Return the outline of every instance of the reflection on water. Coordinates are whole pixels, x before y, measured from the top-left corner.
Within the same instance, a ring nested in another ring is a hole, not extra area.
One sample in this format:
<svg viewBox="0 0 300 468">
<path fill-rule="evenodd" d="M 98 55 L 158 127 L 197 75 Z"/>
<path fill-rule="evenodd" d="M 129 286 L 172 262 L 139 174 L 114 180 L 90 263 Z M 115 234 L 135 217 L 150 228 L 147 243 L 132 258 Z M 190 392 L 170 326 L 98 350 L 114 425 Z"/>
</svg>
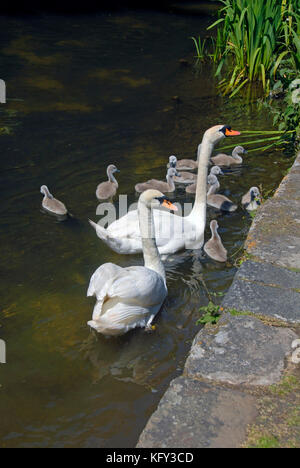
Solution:
<svg viewBox="0 0 300 468">
<path fill-rule="evenodd" d="M 100 264 L 109 261 L 124 266 L 143 264 L 141 256 L 121 256 L 107 249 L 87 223 L 88 218 L 97 220 L 95 191 L 98 184 L 106 178 L 106 166 L 111 162 L 121 169 L 119 194 L 128 194 L 128 205 L 138 200 L 133 187 L 141 180 L 164 177 L 169 155 L 194 158 L 204 130 L 218 123 L 227 123 L 242 131 L 255 128 L 270 129 L 269 116 L 237 100 L 230 101 L 217 95 L 210 65 L 205 63 L 196 73 L 192 66 L 182 66 L 179 59 L 186 58 L 193 64 L 193 44 L 188 38 L 203 33 L 212 19 L 204 15 L 195 16 L 158 13 L 147 11 L 65 17 L 46 16 L 19 18 L 0 18 L 2 78 L 7 82 L 7 105 L 0 107 L 0 127 L 8 126 L 12 133 L 0 135 L 0 184 L 2 191 L 0 211 L 1 259 L 2 279 L 0 285 L 1 298 L 0 335 L 7 343 L 7 364 L 0 367 L 1 447 L 53 446 L 60 447 L 132 447 L 171 379 L 180 373 L 193 338 L 198 330 L 199 307 L 208 303 L 208 292 L 226 292 L 236 271 L 231 259 L 227 265 L 218 264 L 204 256 L 202 251 L 185 251 L 166 259 L 169 296 L 163 309 L 156 319 L 157 330 L 151 334 L 138 329 L 116 339 L 107 339 L 90 332 L 86 324 L 93 310 L 94 298 L 85 298 L 90 276 Z M 249 187 L 262 183 L 266 190 L 275 188 L 289 164 L 275 149 L 265 153 L 255 152 L 246 155 L 244 166 L 227 170 L 220 180 L 222 192 L 238 203 Z M 236 212 L 224 214 L 208 208 L 208 220 L 217 217 L 223 242 L 231 257 L 242 245 L 252 220 L 240 207 Z M 45 183 L 69 209 L 71 216 L 63 222 L 42 212 L 39 188 Z M 190 203 L 194 200 L 179 186 L 172 198 L 181 203 Z"/>
</svg>

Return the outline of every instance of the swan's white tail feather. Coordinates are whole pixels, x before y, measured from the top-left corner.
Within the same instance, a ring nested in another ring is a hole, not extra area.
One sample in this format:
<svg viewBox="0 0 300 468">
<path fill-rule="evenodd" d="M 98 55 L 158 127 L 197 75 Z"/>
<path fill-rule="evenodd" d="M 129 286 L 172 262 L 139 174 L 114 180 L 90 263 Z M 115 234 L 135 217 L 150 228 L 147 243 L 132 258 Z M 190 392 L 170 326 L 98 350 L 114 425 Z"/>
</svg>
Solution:
<svg viewBox="0 0 300 468">
<path fill-rule="evenodd" d="M 130 239 L 121 238 L 113 237 L 109 234 L 107 230 L 101 226 L 90 220 L 89 221 L 90 225 L 94 228 L 98 237 L 108 245 L 111 249 L 117 253 L 127 254 L 132 253 L 136 253 L 136 250 L 141 253 L 142 249 L 142 245 L 140 241 L 139 249 L 132 249 L 132 247 Z"/>
<path fill-rule="evenodd" d="M 88 220 L 90 224 L 95 230 L 98 237 L 104 241 L 107 241 L 108 239 L 108 235 L 106 229 L 89 219 L 90 220 Z"/>
</svg>

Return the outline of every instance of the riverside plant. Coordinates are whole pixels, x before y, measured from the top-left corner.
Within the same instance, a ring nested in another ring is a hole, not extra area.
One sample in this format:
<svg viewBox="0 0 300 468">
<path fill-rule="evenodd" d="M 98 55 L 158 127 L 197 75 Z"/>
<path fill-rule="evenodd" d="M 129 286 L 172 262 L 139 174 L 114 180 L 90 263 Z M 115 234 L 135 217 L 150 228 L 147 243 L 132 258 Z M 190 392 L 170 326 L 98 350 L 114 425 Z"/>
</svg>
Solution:
<svg viewBox="0 0 300 468">
<path fill-rule="evenodd" d="M 206 55 L 206 48 L 205 50 L 206 43 L 206 39 L 202 40 L 200 36 L 197 37 L 199 38 L 193 37 L 189 38 L 192 39 L 194 43 L 196 51 L 196 58 L 199 60 L 204 60 L 204 59 Z"/>
<path fill-rule="evenodd" d="M 300 72 L 298 72 L 298 78 L 294 79 L 291 81 L 287 78 L 290 76 L 294 77 L 294 74 L 290 75 L 284 70 L 282 70 L 283 73 L 275 84 L 270 95 L 271 102 L 266 102 L 265 105 L 273 114 L 273 124 L 278 126 L 280 131 L 285 131 L 285 138 L 296 150 L 299 145 L 300 139 Z M 283 100 L 276 99 L 278 91 L 283 96 Z"/>
<path fill-rule="evenodd" d="M 202 324 L 202 325 L 211 324 L 216 324 L 219 320 L 221 317 L 222 311 L 224 310 L 220 305 L 216 305 L 211 301 L 210 300 L 208 304 L 209 305 L 200 307 L 199 311 L 205 312 L 203 316 L 199 319 L 198 319 L 196 323 L 197 325 Z"/>
<path fill-rule="evenodd" d="M 207 29 L 217 28 L 217 37 L 215 48 L 214 58 L 220 57 L 217 69 L 216 76 L 220 76 L 225 62 L 231 61 L 234 67 L 220 82 L 220 86 L 223 93 L 234 97 L 242 88 L 255 82 L 260 84 L 264 93 L 268 94 L 271 84 L 276 78 L 279 69 L 283 61 L 288 59 L 292 67 L 298 69 L 300 62 L 300 21 L 298 0 L 219 0 L 224 5 L 219 14 L 220 18 Z"/>
</svg>

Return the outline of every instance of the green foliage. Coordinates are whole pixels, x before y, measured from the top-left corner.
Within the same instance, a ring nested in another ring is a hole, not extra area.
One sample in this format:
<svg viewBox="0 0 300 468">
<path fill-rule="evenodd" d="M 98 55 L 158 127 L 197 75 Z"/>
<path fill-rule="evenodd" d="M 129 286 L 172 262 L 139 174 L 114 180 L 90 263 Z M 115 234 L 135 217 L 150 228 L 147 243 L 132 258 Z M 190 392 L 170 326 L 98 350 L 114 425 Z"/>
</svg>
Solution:
<svg viewBox="0 0 300 468">
<path fill-rule="evenodd" d="M 276 82 L 276 86 L 281 86 L 285 94 L 282 108 L 278 107 L 273 111 L 274 115 L 274 124 L 278 126 L 279 130 L 292 131 L 293 133 L 287 137 L 294 142 L 299 141 L 300 135 L 300 73 L 298 73 L 299 78 L 295 79 L 289 83 L 284 76 L 282 81 L 281 79 Z"/>
<path fill-rule="evenodd" d="M 284 377 L 279 384 L 275 384 L 270 386 L 269 388 L 272 393 L 281 396 L 285 396 L 297 390 L 299 390 L 299 380 L 296 376 L 292 375 L 290 375 Z"/>
<path fill-rule="evenodd" d="M 256 445 L 250 446 L 253 448 L 279 448 L 279 444 L 278 439 L 271 435 L 262 435 L 260 438 L 259 436 L 255 444 Z"/>
<path fill-rule="evenodd" d="M 197 39 L 194 37 L 189 38 L 192 39 L 194 43 L 196 50 L 196 57 L 201 60 L 205 60 L 204 59 L 207 54 L 206 53 L 205 44 L 206 46 L 206 39 L 202 40 L 200 36 Z"/>
<path fill-rule="evenodd" d="M 208 29 L 217 27 L 217 39 L 215 45 L 215 57 L 219 57 L 219 64 L 215 75 L 220 76 L 225 63 L 229 60 L 234 64 L 234 68 L 219 84 L 224 93 L 233 96 L 242 90 L 246 86 L 258 81 L 265 94 L 268 94 L 272 81 L 276 80 L 280 68 L 284 60 L 289 60 L 291 67 L 296 70 L 300 62 L 300 20 L 298 0 L 220 0 L 224 6 L 219 13 L 219 18 Z"/>
<path fill-rule="evenodd" d="M 0 127 L 0 135 L 4 134 L 8 135 L 12 133 L 11 127 L 10 129 L 8 126 L 3 126 L 5 127 Z"/>
<path fill-rule="evenodd" d="M 221 309 L 219 305 L 215 305 L 211 300 L 207 306 L 200 307 L 199 311 L 202 311 L 206 313 L 196 322 L 197 326 L 199 324 L 208 324 L 208 323 L 212 324 L 216 324 L 220 318 L 221 316 Z"/>
<path fill-rule="evenodd" d="M 226 312 L 230 313 L 232 316 L 236 316 L 249 315 L 249 313 L 237 310 L 238 309 L 231 308 L 233 309 L 226 309 Z"/>
</svg>

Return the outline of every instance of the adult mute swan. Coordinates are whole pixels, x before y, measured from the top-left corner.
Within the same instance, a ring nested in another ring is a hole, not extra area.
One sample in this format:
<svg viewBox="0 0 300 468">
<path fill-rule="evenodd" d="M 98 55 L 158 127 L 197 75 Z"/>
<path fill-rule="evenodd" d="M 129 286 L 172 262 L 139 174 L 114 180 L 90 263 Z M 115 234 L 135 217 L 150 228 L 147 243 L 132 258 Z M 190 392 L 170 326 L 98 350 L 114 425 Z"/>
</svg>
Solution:
<svg viewBox="0 0 300 468">
<path fill-rule="evenodd" d="M 251 187 L 247 193 L 242 197 L 242 203 L 243 207 L 249 211 L 253 211 L 257 209 L 261 204 L 261 195 L 259 189 L 256 187 Z"/>
<path fill-rule="evenodd" d="M 152 209 L 162 205 L 173 210 L 178 210 L 159 190 L 147 190 L 140 195 L 138 206 L 138 215 L 140 227 L 142 247 L 144 256 L 144 266 L 135 266 L 123 268 L 111 263 L 107 263 L 99 267 L 91 278 L 87 295 L 96 297 L 97 301 L 94 308 L 92 320 L 87 323 L 92 328 L 105 335 L 118 335 L 123 334 L 136 327 L 144 327 L 149 328 L 155 316 L 159 311 L 167 295 L 167 291 L 165 270 L 156 245 L 155 236 L 155 229 Z"/>
<path fill-rule="evenodd" d="M 118 188 L 118 183 L 113 174 L 117 172 L 120 172 L 115 165 L 112 164 L 107 167 L 107 171 L 108 181 L 99 184 L 96 190 L 96 197 L 100 200 L 106 200 L 114 196 L 115 195 Z"/>
<path fill-rule="evenodd" d="M 240 133 L 233 130 L 228 125 L 216 125 L 205 132 L 202 140 L 197 179 L 197 186 L 194 205 L 190 215 L 183 217 L 177 216 L 169 212 L 158 210 L 154 210 L 154 216 L 156 239 L 157 246 L 161 254 L 169 254 L 174 253 L 183 249 L 197 249 L 202 247 L 204 239 L 204 233 L 206 222 L 206 194 L 208 165 L 214 146 L 227 136 L 239 135 Z M 111 249 L 118 253 L 131 254 L 142 252 L 142 244 L 137 209 L 129 212 L 126 215 L 110 224 L 107 229 L 91 221 L 89 222 L 94 228 L 99 238 L 103 240 Z"/>
<path fill-rule="evenodd" d="M 135 187 L 136 192 L 141 193 L 145 191 L 146 190 L 151 189 L 160 190 L 160 191 L 169 193 L 174 192 L 176 188 L 174 183 L 174 179 L 176 176 L 180 177 L 180 173 L 178 173 L 174 167 L 170 167 L 167 171 L 166 178 L 167 182 L 161 181 L 156 179 L 152 179 L 146 182 L 136 184 Z"/>
<path fill-rule="evenodd" d="M 68 211 L 65 205 L 60 201 L 54 198 L 53 196 L 46 185 L 43 185 L 40 189 L 40 191 L 44 196 L 42 203 L 42 207 L 49 212 L 59 216 L 63 216 L 67 215 Z"/>
</svg>

